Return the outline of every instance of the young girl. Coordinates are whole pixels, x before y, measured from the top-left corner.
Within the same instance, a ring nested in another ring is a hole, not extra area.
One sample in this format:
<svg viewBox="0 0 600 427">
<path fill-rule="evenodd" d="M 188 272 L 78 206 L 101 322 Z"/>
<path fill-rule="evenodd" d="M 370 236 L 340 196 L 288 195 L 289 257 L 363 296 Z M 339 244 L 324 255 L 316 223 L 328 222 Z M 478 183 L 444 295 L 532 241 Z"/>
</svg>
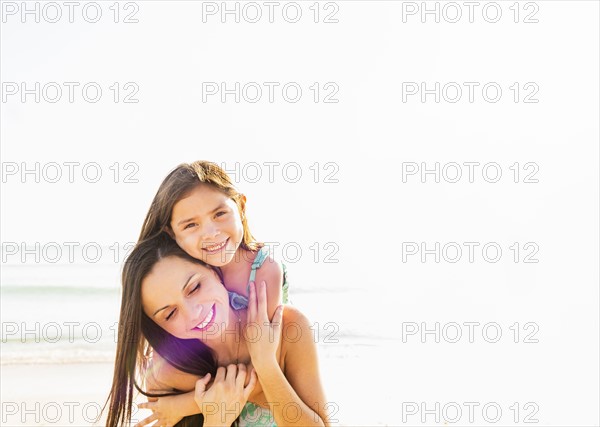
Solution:
<svg viewBox="0 0 600 427">
<path fill-rule="evenodd" d="M 246 197 L 237 190 L 224 170 L 216 164 L 208 161 L 197 161 L 190 164 L 182 164 L 175 168 L 162 182 L 152 202 L 142 227 L 138 242 L 148 239 L 162 233 L 167 233 L 188 254 L 212 266 L 220 268 L 227 289 L 240 295 L 247 295 L 247 285 L 252 269 L 252 264 L 257 261 L 256 269 L 262 265 L 255 278 L 267 281 L 268 312 L 271 317 L 275 309 L 281 302 L 288 303 L 288 287 L 285 266 L 277 263 L 268 255 L 265 247 L 252 236 L 245 213 Z"/>
<path fill-rule="evenodd" d="M 236 310 L 231 308 L 231 297 L 213 269 L 182 251 L 173 240 L 161 235 L 138 243 L 128 258 L 123 269 L 123 289 L 120 320 L 119 330 L 117 352 L 107 425 L 116 426 L 127 421 L 131 414 L 133 390 L 138 369 L 145 359 L 146 340 L 167 359 L 174 362 L 181 370 L 192 375 L 193 379 L 167 378 L 166 386 L 183 391 L 192 390 L 192 399 L 198 408 L 203 408 L 205 426 L 228 425 L 243 412 L 239 418 L 241 425 L 282 425 L 323 426 L 328 425 L 325 396 L 320 379 L 317 355 L 308 320 L 296 308 L 279 306 L 273 320 L 269 321 L 266 310 L 266 285 L 251 286 L 246 308 Z M 229 388 L 235 390 L 233 402 L 223 402 L 204 390 L 210 374 L 203 377 L 208 371 L 216 381 L 209 390 Z M 241 411 L 241 407 L 247 400 L 270 408 L 260 414 Z M 232 363 L 251 359 L 255 373 L 246 386 L 244 367 Z M 158 421 L 155 425 L 171 425 L 169 421 L 155 416 L 145 421 L 150 422 Z M 293 339 L 288 339 L 285 331 L 288 326 L 293 326 Z M 228 361 L 230 366 L 217 368 L 219 361 Z M 247 328 L 259 333 L 249 337 Z M 216 332 L 206 333 L 215 324 Z"/>
<path fill-rule="evenodd" d="M 267 282 L 267 313 L 271 320 L 276 308 L 281 302 L 288 303 L 288 287 L 285 266 L 274 262 L 263 245 L 257 242 L 250 232 L 245 211 L 246 197 L 237 191 L 230 178 L 217 164 L 206 161 L 197 161 L 190 164 L 181 164 L 166 177 L 158 189 L 144 222 L 139 238 L 140 242 L 164 233 L 169 236 L 189 255 L 219 269 L 226 289 L 235 294 L 231 302 L 234 308 L 240 308 L 247 304 L 250 282 Z M 186 415 L 190 415 L 199 412 L 190 392 L 183 396 L 164 398 L 145 406 L 167 420 L 177 420 Z M 184 379 L 190 375 L 182 372 L 163 360 L 158 353 L 154 352 L 150 366 L 152 375 L 147 382 L 154 391 L 165 390 L 167 381 L 176 378 Z M 252 412 L 258 408 L 248 407 Z M 177 315 L 175 311 L 169 315 Z"/>
</svg>

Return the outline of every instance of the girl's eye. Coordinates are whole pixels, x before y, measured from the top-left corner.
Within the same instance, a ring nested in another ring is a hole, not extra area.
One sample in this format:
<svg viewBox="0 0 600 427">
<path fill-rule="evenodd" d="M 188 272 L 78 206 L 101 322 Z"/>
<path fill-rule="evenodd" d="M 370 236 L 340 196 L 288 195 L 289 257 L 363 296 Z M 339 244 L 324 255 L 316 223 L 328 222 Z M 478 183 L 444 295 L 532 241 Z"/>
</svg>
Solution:
<svg viewBox="0 0 600 427">
<path fill-rule="evenodd" d="M 167 321 L 172 317 L 175 312 L 175 310 L 174 308 L 166 318 Z"/>
<path fill-rule="evenodd" d="M 201 284 L 199 282 L 190 292 L 189 294 L 192 294 L 193 293 L 200 288 Z"/>
<path fill-rule="evenodd" d="M 224 215 L 228 212 L 224 211 L 220 211 L 218 212 L 217 212 L 215 216 L 219 217 Z"/>
<path fill-rule="evenodd" d="M 190 223 L 188 224 L 184 227 L 184 231 L 185 230 L 192 227 L 196 225 L 195 223 Z"/>
</svg>

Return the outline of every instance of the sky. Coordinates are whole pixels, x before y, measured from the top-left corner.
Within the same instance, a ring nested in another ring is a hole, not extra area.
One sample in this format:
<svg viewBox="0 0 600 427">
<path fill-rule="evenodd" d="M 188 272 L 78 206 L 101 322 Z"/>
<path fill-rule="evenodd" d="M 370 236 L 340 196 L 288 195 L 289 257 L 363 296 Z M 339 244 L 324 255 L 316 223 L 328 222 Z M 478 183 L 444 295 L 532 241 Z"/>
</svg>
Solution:
<svg viewBox="0 0 600 427">
<path fill-rule="evenodd" d="M 32 13 L 23 15 L 21 2 L 2 2 L 0 79 L 2 83 L 0 154 L 2 158 L 1 224 L 3 265 L 26 266 L 3 274 L 3 285 L 47 283 L 33 264 L 49 267 L 55 245 L 103 247 L 101 262 L 112 265 L 112 286 L 122 258 L 106 248 L 135 241 L 148 207 L 162 179 L 178 164 L 203 159 L 225 166 L 248 199 L 248 217 L 257 239 L 283 246 L 299 287 L 363 292 L 356 306 L 332 308 L 324 302 L 311 302 L 323 312 L 331 309 L 349 319 L 373 306 L 373 329 L 399 318 L 412 321 L 486 321 L 499 318 L 505 330 L 516 321 L 539 323 L 547 358 L 566 350 L 598 356 L 598 252 L 599 64 L 598 3 L 585 1 L 485 2 L 471 11 L 464 3 L 428 2 L 431 13 L 424 13 L 422 2 L 280 2 L 271 13 L 265 3 L 226 2 L 233 14 L 222 15 L 222 2 L 83 2 L 71 12 L 63 3 L 29 2 Z M 97 265 L 80 254 L 73 264 L 63 255 L 58 261 L 74 265 L 67 278 L 63 269 L 51 282 L 80 283 Z M 581 391 L 597 397 L 597 382 L 581 384 Z M 584 365 L 578 373 L 597 378 L 598 366 Z M 22 251 L 39 243 L 40 261 Z M 298 260 L 291 252 L 300 247 Z"/>
</svg>

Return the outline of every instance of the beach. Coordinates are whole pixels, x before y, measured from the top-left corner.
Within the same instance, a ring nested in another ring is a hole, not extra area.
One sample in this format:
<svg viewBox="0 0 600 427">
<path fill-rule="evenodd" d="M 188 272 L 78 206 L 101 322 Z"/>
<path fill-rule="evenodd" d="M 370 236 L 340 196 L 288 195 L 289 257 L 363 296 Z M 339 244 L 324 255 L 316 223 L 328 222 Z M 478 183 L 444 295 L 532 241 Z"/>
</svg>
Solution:
<svg viewBox="0 0 600 427">
<path fill-rule="evenodd" d="M 576 311 L 563 308 L 547 313 L 543 304 L 533 307 L 526 300 L 512 302 L 512 310 L 501 309 L 502 293 L 485 303 L 471 304 L 468 311 L 448 301 L 468 300 L 479 293 L 489 292 L 491 284 L 460 293 L 460 278 L 451 286 L 431 290 L 426 283 L 404 288 L 401 297 L 383 287 L 366 290 L 331 288 L 335 276 L 316 281 L 296 274 L 290 299 L 309 319 L 318 351 L 320 372 L 332 426 L 527 425 L 593 425 L 598 399 L 597 299 L 580 300 L 574 295 L 571 302 L 561 291 L 563 303 L 578 307 Z M 3 268 L 2 305 L 1 388 L 2 426 L 35 425 L 72 426 L 103 425 L 102 419 L 95 421 L 109 393 L 113 373 L 120 300 L 118 281 L 98 268 L 85 268 L 89 274 L 85 286 L 75 286 L 64 278 L 71 277 L 61 268 L 30 270 L 30 277 L 38 277 L 36 285 L 18 282 L 16 276 L 11 277 L 10 269 Z M 426 280 L 447 284 L 446 271 L 440 270 L 440 277 Z M 133 421 L 139 421 L 150 413 L 134 409 Z M 559 367 L 577 353 L 577 362 L 565 369 Z"/>
<path fill-rule="evenodd" d="M 7 426 L 18 425 L 32 426 L 37 425 L 45 426 L 52 425 L 94 425 L 110 389 L 113 365 L 109 363 L 67 363 L 69 364 L 2 365 L 2 423 Z"/>
<path fill-rule="evenodd" d="M 80 426 L 103 425 L 104 417 L 98 423 L 97 418 L 105 402 L 112 381 L 113 363 L 55 363 L 51 364 L 24 364 L 2 365 L 2 426 Z M 347 357 L 332 357 L 320 351 L 321 372 L 328 399 L 328 408 L 336 425 L 387 425 L 385 421 L 386 415 L 382 410 L 365 410 L 373 407 L 372 393 L 366 396 L 360 378 L 356 378 L 353 367 L 357 364 L 358 358 L 351 355 Z M 132 421 L 138 421 L 151 413 L 146 410 L 138 410 L 134 407 Z M 137 402 L 144 401 L 138 397 Z"/>
<path fill-rule="evenodd" d="M 118 271 L 114 266 L 85 267 L 90 277 L 85 288 L 62 279 L 61 267 L 39 267 L 29 275 L 37 278 L 34 286 L 20 278 L 20 266 L 11 271 L 10 266 L 3 271 L 3 275 L 11 285 L 2 285 L 2 327 L 1 368 L 2 425 L 67 425 L 72 426 L 103 425 L 103 418 L 97 419 L 110 391 L 115 353 L 121 289 L 114 285 Z M 382 350 L 385 343 L 367 337 L 373 329 L 358 322 L 353 312 L 347 309 L 364 300 L 364 293 L 348 290 L 343 295 L 333 290 L 319 290 L 295 284 L 291 297 L 294 305 L 302 309 L 312 325 L 313 339 L 318 349 L 320 371 L 327 398 L 326 404 L 334 425 L 386 425 L 386 415 L 381 411 L 365 411 L 365 407 L 377 407 L 381 398 L 372 393 L 365 393 L 365 384 L 371 382 L 370 363 L 380 354 L 390 352 Z M 150 411 L 134 408 L 133 421 L 138 421 L 149 415 Z M 74 267 L 65 267 L 71 274 Z M 145 401 L 140 396 L 138 402 Z"/>
</svg>

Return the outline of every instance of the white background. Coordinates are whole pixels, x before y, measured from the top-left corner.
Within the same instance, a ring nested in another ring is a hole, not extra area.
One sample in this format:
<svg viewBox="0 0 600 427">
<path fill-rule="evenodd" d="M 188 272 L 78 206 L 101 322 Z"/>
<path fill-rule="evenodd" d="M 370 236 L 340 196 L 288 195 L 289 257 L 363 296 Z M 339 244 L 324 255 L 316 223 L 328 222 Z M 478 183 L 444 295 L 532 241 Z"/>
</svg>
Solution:
<svg viewBox="0 0 600 427">
<path fill-rule="evenodd" d="M 217 15 L 204 18 L 202 1 L 137 1 L 136 23 L 113 22 L 112 2 L 100 2 L 103 16 L 96 24 L 85 22 L 80 6 L 69 24 L 65 6 L 59 23 L 3 13 L 1 36 L 1 80 L 18 84 L 80 82 L 73 104 L 68 101 L 66 89 L 57 103 L 4 93 L 1 106 L 2 206 L 2 243 L 95 242 L 104 247 L 135 241 L 152 198 L 164 176 L 179 163 L 203 159 L 241 169 L 236 179 L 248 199 L 248 214 L 254 235 L 267 242 L 296 242 L 304 249 L 300 261 L 287 264 L 293 278 L 290 292 L 295 303 L 313 319 L 338 322 L 344 330 L 357 331 L 345 365 L 326 364 L 331 389 L 348 388 L 347 393 L 333 392 L 346 424 L 402 424 L 401 403 L 499 402 L 504 412 L 503 425 L 515 424 L 508 406 L 535 402 L 540 425 L 598 425 L 598 312 L 599 6 L 595 1 L 555 1 L 519 2 L 519 22 L 514 23 L 514 2 L 498 2 L 503 17 L 491 24 L 482 14 L 483 1 L 469 23 L 467 6 L 458 2 L 464 17 L 457 23 L 402 13 L 425 4 L 389 1 L 337 1 L 336 23 L 313 22 L 312 2 L 300 2 L 303 14 L 298 23 L 286 22 L 278 6 L 271 24 L 266 15 L 256 24 Z M 502 327 L 503 339 L 494 345 L 477 335 L 474 342 L 436 343 L 433 336 L 402 337 L 402 326 L 409 323 L 496 322 Z M 98 162 L 104 175 L 98 183 L 88 183 L 76 167 L 74 183 L 68 182 L 66 166 L 58 183 L 5 172 L 14 164 L 33 168 L 35 163 Z M 279 83 L 273 104 L 265 92 L 257 103 L 211 96 L 203 103 L 203 82 Z M 435 182 L 433 175 L 401 177 L 407 161 L 419 164 L 479 162 L 473 183 L 468 183 L 466 166 L 459 183 Z M 82 284 L 98 266 L 84 263 L 51 280 L 27 269 L 3 277 L 3 283 Z M 457 263 L 411 255 L 403 262 L 402 242 L 426 242 L 428 248 L 456 241 L 465 250 Z M 458 103 L 413 95 L 402 101 L 405 82 L 425 83 L 429 89 L 456 81 L 464 90 Z M 136 103 L 113 102 L 113 82 L 137 84 Z M 514 342 L 510 325 L 535 322 L 537 343 Z M 337 84 L 336 103 L 313 102 L 312 83 L 324 84 Z M 97 82 L 104 91 L 98 103 L 85 102 L 79 89 L 88 82 Z M 327 263 L 308 248 L 335 242 L 337 263 Z M 482 166 L 493 161 L 502 167 L 502 179 L 489 184 L 481 174 Z M 297 103 L 286 102 L 280 87 L 294 81 L 304 89 Z M 482 258 L 481 246 L 495 241 L 504 252 L 495 264 Z M 501 100 L 487 102 L 480 89 L 490 81 L 503 88 Z M 296 161 L 304 174 L 296 184 L 281 173 L 284 165 Z M 537 263 L 523 263 L 528 241 L 538 246 Z M 128 161 L 137 164 L 136 183 L 123 183 Z M 536 183 L 523 183 L 528 161 L 537 164 Z M 524 102 L 526 83 L 536 84 L 535 103 Z M 479 242 L 473 263 L 469 262 L 464 242 Z M 252 183 L 251 162 L 262 164 L 262 179 Z M 117 263 L 104 279 L 117 288 Z M 265 162 L 279 162 L 272 183 Z M 118 184 L 110 167 L 117 161 L 122 166 Z M 517 184 L 510 166 L 517 161 L 522 171 Z M 321 3 L 319 22 L 335 7 Z M 478 83 L 470 103 L 465 82 Z M 521 92 L 517 103 L 510 88 L 516 81 Z M 513 242 L 520 243 L 519 263 L 514 261 Z M 522 22 L 533 9 L 537 23 Z M 420 426 L 419 414 L 403 423 Z M 23 264 L 18 256 L 11 256 L 7 264 Z M 323 182 L 333 169 L 336 183 Z M 318 299 L 299 291 L 318 290 Z M 314 163 L 322 171 L 315 184 Z M 122 2 L 120 22 L 126 13 Z"/>
</svg>

